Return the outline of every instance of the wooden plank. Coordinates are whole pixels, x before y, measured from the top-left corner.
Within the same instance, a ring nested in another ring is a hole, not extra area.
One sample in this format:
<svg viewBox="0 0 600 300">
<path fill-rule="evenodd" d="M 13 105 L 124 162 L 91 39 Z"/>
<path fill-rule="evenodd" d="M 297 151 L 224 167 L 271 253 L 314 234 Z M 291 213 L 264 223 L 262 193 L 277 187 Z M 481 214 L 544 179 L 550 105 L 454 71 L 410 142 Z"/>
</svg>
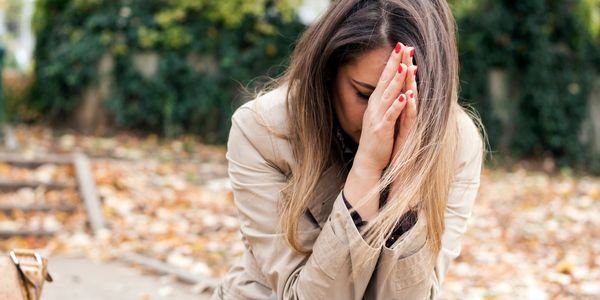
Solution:
<svg viewBox="0 0 600 300">
<path fill-rule="evenodd" d="M 58 189 L 75 188 L 76 185 L 74 183 L 56 182 L 45 182 L 34 180 L 4 180 L 0 179 L 0 191 L 7 192 L 14 191 L 23 188 L 36 188 L 41 186 L 47 189 Z"/>
<path fill-rule="evenodd" d="M 78 207 L 77 205 L 65 204 L 45 204 L 41 204 L 27 205 L 16 205 L 0 204 L 0 211 L 6 212 L 10 212 L 14 210 L 20 210 L 25 212 L 34 211 L 52 212 L 53 211 L 70 212 L 74 212 Z"/>
<path fill-rule="evenodd" d="M 4 239 L 13 237 L 18 236 L 24 236 L 43 237 L 52 236 L 56 234 L 58 232 L 54 231 L 36 230 L 31 230 L 24 229 L 20 230 L 0 230 L 0 238 Z"/>
<path fill-rule="evenodd" d="M 159 260 L 143 255 L 135 253 L 126 253 L 116 256 L 124 261 L 130 263 L 142 265 L 144 267 L 152 270 L 162 275 L 171 275 L 186 283 L 193 284 L 199 284 L 212 291 L 218 284 L 218 279 L 201 275 L 197 275 L 180 269 Z"/>
<path fill-rule="evenodd" d="M 74 158 L 73 162 L 75 167 L 75 172 L 81 197 L 82 197 L 85 205 L 92 230 L 96 233 L 97 231 L 106 227 L 106 223 L 103 216 L 101 207 L 96 188 L 95 180 L 92 174 L 90 161 L 83 153 L 77 153 L 72 157 Z"/>
<path fill-rule="evenodd" d="M 21 154 L 13 153 L 0 152 L 0 161 L 13 165 L 21 166 L 29 168 L 34 168 L 46 164 L 58 164 L 63 165 L 72 163 L 72 155 L 63 155 L 47 154 L 31 157 L 25 156 Z"/>
</svg>

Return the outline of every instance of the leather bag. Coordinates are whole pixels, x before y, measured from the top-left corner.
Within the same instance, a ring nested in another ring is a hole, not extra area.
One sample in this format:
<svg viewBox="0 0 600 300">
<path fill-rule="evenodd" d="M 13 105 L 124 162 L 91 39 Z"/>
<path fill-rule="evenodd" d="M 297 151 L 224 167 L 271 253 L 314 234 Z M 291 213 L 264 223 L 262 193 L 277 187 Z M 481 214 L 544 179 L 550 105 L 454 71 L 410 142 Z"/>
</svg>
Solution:
<svg viewBox="0 0 600 300">
<path fill-rule="evenodd" d="M 48 272 L 47 267 L 48 263 L 46 258 L 44 258 L 38 253 L 29 249 L 14 249 L 7 255 L 0 254 L 0 299 L 5 300 L 39 300 L 41 295 L 43 285 L 45 281 L 52 282 L 52 278 Z"/>
</svg>

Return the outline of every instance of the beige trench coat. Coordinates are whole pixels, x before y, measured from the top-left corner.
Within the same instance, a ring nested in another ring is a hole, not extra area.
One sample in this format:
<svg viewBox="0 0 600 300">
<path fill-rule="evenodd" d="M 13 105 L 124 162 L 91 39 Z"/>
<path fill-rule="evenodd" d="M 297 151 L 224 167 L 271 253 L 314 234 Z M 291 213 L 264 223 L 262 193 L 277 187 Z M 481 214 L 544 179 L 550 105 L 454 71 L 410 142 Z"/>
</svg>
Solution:
<svg viewBox="0 0 600 300">
<path fill-rule="evenodd" d="M 426 270 L 428 251 L 425 245 L 426 226 L 424 216 L 420 214 L 417 223 L 390 247 L 372 248 L 364 241 L 344 203 L 341 194 L 347 173 L 334 166 L 329 168 L 320 179 L 317 193 L 299 227 L 300 237 L 304 248 L 312 249 L 312 255 L 306 256 L 294 252 L 286 243 L 283 235 L 277 232 L 280 193 L 294 164 L 289 142 L 272 134 L 258 123 L 256 111 L 263 117 L 262 121 L 278 131 L 286 132 L 285 89 L 281 87 L 243 105 L 234 113 L 228 143 L 227 157 L 235 204 L 239 213 L 240 230 L 246 250 L 243 256 L 226 274 L 213 294 L 212 299 L 395 299 L 425 299 L 438 297 L 441 284 L 450 262 L 460 254 L 461 242 L 478 191 L 482 160 L 482 143 L 476 127 L 466 114 L 459 118 L 460 137 L 458 162 L 445 213 L 445 231 L 442 238 L 442 249 L 433 271 Z M 360 265 L 359 250 L 375 252 L 378 259 Z"/>
</svg>

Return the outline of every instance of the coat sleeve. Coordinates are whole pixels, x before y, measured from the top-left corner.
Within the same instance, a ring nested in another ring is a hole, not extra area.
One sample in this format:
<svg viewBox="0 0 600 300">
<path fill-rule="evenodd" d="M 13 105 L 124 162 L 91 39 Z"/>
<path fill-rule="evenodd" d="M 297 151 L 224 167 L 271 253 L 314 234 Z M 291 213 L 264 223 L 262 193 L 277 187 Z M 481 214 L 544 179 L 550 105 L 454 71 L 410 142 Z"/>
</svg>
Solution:
<svg viewBox="0 0 600 300">
<path fill-rule="evenodd" d="M 450 263 L 461 253 L 461 241 L 467 227 L 467 223 L 471 215 L 480 184 L 480 178 L 483 161 L 483 142 L 479 134 L 478 130 L 470 119 L 463 119 L 459 133 L 461 136 L 461 142 L 459 146 L 459 163 L 455 177 L 451 186 L 447 205 L 445 211 L 445 228 L 442 238 L 442 247 L 437 260 L 433 275 L 433 282 L 431 295 L 431 299 L 439 299 L 442 284 Z"/>
<path fill-rule="evenodd" d="M 304 255 L 296 252 L 285 242 L 285 237 L 277 228 L 279 213 L 280 193 L 286 183 L 286 177 L 273 161 L 276 154 L 271 135 L 256 123 L 254 113 L 251 109 L 243 107 L 234 112 L 228 143 L 227 157 L 235 204 L 238 209 L 241 233 L 247 247 L 269 287 L 274 291 L 277 299 L 361 299 L 366 288 L 380 252 L 382 248 L 372 248 L 365 242 L 355 225 L 343 201 L 341 190 L 334 202 L 333 209 L 322 229 L 314 226 L 303 226 L 302 222 L 311 222 L 303 218 L 299 227 L 299 235 L 303 245 L 312 245 L 312 254 Z M 363 258 L 365 253 L 373 253 L 374 260 L 365 262 Z"/>
<path fill-rule="evenodd" d="M 412 237 L 404 236 L 389 247 L 384 247 L 381 254 L 380 261 L 375 272 L 376 283 L 375 294 L 377 299 L 437 299 L 440 294 L 441 286 L 450 263 L 460 254 L 461 246 L 461 240 L 466 230 L 467 222 L 470 217 L 479 186 L 483 152 L 483 145 L 477 129 L 471 120 L 465 115 L 459 124 L 459 140 L 457 156 L 458 160 L 454 178 L 451 184 L 444 218 L 445 230 L 442 236 L 442 246 L 432 273 L 421 272 L 427 264 L 425 255 L 429 255 L 424 247 L 420 247 L 425 241 L 419 242 L 411 249 L 407 249 L 408 242 Z M 417 220 L 418 224 L 425 220 Z M 413 227 L 409 232 L 417 230 Z M 417 239 L 421 237 L 413 236 Z"/>
</svg>

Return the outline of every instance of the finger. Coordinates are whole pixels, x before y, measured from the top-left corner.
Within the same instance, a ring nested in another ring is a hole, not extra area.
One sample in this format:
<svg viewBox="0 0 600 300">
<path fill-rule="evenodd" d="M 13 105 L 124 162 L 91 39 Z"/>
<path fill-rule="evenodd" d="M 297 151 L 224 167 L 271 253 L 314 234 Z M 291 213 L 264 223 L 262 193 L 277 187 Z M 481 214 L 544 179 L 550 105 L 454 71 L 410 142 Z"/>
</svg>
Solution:
<svg viewBox="0 0 600 300">
<path fill-rule="evenodd" d="M 400 96 L 394 101 L 386 112 L 384 116 L 384 119 L 386 122 L 395 126 L 397 120 L 400 115 L 405 107 L 407 103 L 408 97 L 404 94 L 400 94 Z"/>
<path fill-rule="evenodd" d="M 417 102 L 416 94 L 411 90 L 410 90 L 406 92 L 407 98 L 407 102 L 406 106 L 407 106 L 405 114 L 406 114 L 406 118 L 405 122 L 409 122 L 411 126 L 417 116 L 417 107 L 416 100 Z"/>
<path fill-rule="evenodd" d="M 417 66 L 412 65 L 408 67 L 405 83 L 403 90 L 403 92 L 407 92 L 408 90 L 412 90 L 414 93 L 416 98 L 417 90 L 416 78 L 417 70 Z"/>
<path fill-rule="evenodd" d="M 398 67 L 402 58 L 402 52 L 403 54 L 402 48 L 404 48 L 403 44 L 398 42 L 395 47 L 391 54 L 381 75 L 380 76 L 379 81 L 373 93 L 376 97 L 375 98 L 382 94 L 387 87 L 389 83 L 394 77 L 397 72 Z"/>
<path fill-rule="evenodd" d="M 415 50 L 414 47 L 404 47 L 402 53 L 402 63 L 403 63 L 409 67 L 413 65 L 413 58 Z"/>
<path fill-rule="evenodd" d="M 408 133 L 416 121 L 417 113 L 417 105 L 416 101 L 417 101 L 415 93 L 411 89 L 405 93 L 407 96 L 407 102 L 403 111 L 400 117 L 399 124 L 400 138 L 404 138 Z"/>
<path fill-rule="evenodd" d="M 406 74 L 408 70 L 407 66 L 403 64 L 400 64 L 394 77 L 390 83 L 385 90 L 382 96 L 383 101 L 382 106 L 387 110 L 394 100 L 398 99 L 398 98 L 401 91 L 405 83 Z"/>
</svg>

